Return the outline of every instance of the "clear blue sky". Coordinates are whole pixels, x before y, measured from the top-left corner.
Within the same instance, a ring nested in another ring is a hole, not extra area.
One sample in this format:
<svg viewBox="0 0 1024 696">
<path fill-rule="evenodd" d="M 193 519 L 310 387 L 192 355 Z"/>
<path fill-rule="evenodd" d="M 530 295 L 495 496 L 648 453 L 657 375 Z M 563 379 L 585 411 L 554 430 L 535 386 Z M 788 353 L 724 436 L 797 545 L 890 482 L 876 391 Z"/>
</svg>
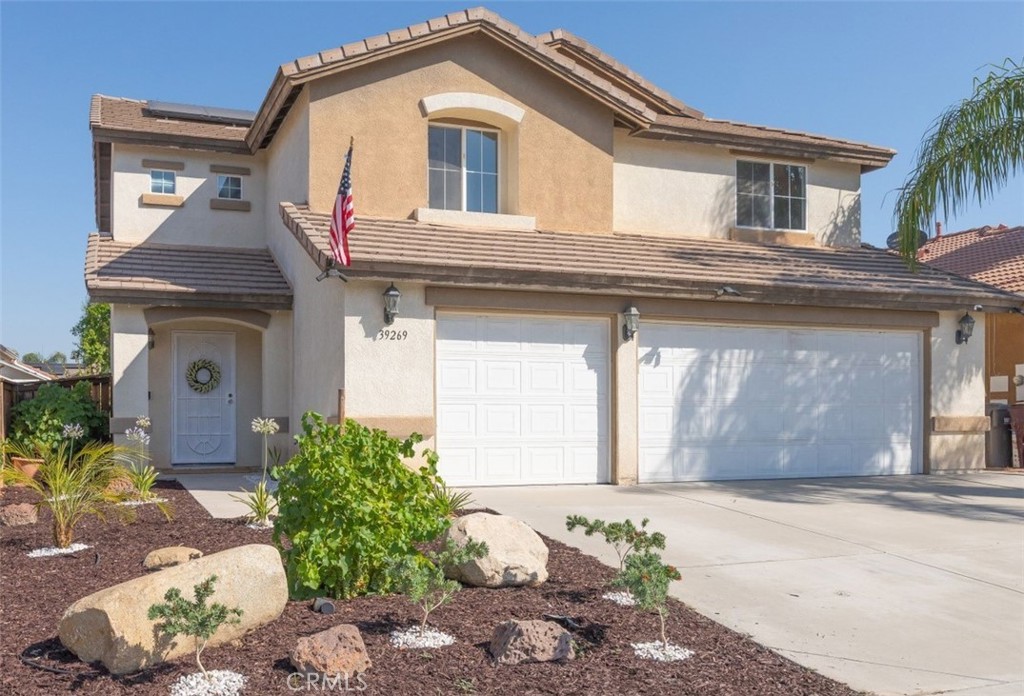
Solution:
<svg viewBox="0 0 1024 696">
<path fill-rule="evenodd" d="M 257 109 L 279 63 L 469 6 L 449 3 L 101 3 L 1 2 L 0 7 L 2 102 L 0 181 L 0 342 L 22 352 L 72 350 L 71 330 L 86 296 L 81 271 L 87 234 L 95 228 L 88 110 L 91 93 L 251 109 Z M 1024 55 L 1024 3 L 649 3 L 491 3 L 487 6 L 534 34 L 560 26 L 587 39 L 674 95 L 714 117 L 811 131 L 896 148 L 900 153 L 889 167 L 863 177 L 863 239 L 881 246 L 892 228 L 893 192 L 906 177 L 920 137 L 943 108 L 970 94 L 973 79 L 985 65 Z M 946 222 L 947 231 L 995 223 L 1024 224 L 1024 178 L 1019 177 L 993 201 Z"/>
</svg>

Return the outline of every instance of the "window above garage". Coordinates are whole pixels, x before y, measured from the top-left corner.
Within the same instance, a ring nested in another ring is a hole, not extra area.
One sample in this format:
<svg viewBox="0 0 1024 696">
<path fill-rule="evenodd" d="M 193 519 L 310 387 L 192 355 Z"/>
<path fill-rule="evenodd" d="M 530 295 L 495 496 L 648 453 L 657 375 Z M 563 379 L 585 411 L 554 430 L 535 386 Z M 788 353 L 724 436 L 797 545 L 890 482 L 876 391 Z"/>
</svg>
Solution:
<svg viewBox="0 0 1024 696">
<path fill-rule="evenodd" d="M 800 165 L 738 160 L 736 171 L 736 192 L 737 227 L 764 229 L 806 231 L 807 221 L 806 167 Z"/>
<path fill-rule="evenodd" d="M 495 129 L 475 128 L 438 124 L 428 126 L 428 157 L 429 207 L 435 209 L 487 213 L 500 213 L 499 160 L 499 131 Z"/>
</svg>

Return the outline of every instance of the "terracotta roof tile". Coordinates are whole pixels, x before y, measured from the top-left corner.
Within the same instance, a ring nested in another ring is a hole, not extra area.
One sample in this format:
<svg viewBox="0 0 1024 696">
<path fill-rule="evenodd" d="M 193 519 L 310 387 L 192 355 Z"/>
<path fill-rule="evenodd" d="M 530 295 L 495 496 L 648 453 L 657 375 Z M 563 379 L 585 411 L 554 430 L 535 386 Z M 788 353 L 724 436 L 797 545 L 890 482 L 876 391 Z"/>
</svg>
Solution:
<svg viewBox="0 0 1024 696">
<path fill-rule="evenodd" d="M 1012 295 L 927 267 L 914 274 L 898 259 L 879 249 L 842 250 L 821 248 L 772 246 L 706 238 L 592 234 L 459 228 L 424 224 L 413 221 L 359 218 L 349 243 L 354 261 L 349 271 L 353 276 L 416 279 L 447 283 L 583 289 L 713 300 L 716 290 L 727 284 L 742 292 L 743 301 L 907 309 L 957 309 L 975 301 L 995 306 L 1018 306 L 1023 303 Z M 330 255 L 328 242 L 329 214 L 311 212 L 308 207 L 282 203 L 282 219 L 318 265 L 324 267 Z"/>
<path fill-rule="evenodd" d="M 918 251 L 918 260 L 925 264 L 1011 292 L 1024 295 L 1024 226 L 1009 227 L 1002 225 L 997 227 L 986 226 L 945 235 L 928 240 Z"/>
<path fill-rule="evenodd" d="M 292 291 L 268 250 L 149 244 L 133 244 L 116 241 L 109 236 L 94 233 L 89 236 L 86 255 L 85 281 L 91 298 L 103 301 L 125 301 L 126 297 L 138 300 L 172 298 L 183 304 L 213 304 L 217 306 L 244 306 L 252 308 L 291 309 Z"/>
</svg>

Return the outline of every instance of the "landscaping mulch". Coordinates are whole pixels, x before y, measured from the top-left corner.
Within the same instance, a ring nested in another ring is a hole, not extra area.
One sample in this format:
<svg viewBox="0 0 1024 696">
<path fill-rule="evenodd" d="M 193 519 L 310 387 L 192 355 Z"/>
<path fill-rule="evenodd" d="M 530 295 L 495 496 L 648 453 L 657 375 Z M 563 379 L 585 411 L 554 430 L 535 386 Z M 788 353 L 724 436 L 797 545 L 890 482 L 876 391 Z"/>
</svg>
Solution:
<svg viewBox="0 0 1024 696">
<path fill-rule="evenodd" d="M 288 654 L 298 638 L 344 622 L 359 626 L 374 666 L 359 681 L 351 680 L 349 690 L 370 694 L 494 694 L 498 695 L 585 694 L 673 694 L 757 696 L 835 696 L 856 694 L 851 689 L 792 662 L 672 600 L 668 622 L 669 641 L 695 651 L 694 657 L 679 663 L 659 663 L 636 659 L 630 644 L 658 638 L 658 617 L 601 599 L 613 572 L 594 558 L 547 538 L 550 580 L 538 588 L 483 589 L 465 588 L 450 604 L 431 614 L 432 625 L 458 638 L 455 645 L 431 650 L 399 650 L 388 643 L 390 631 L 416 623 L 418 611 L 402 597 L 368 597 L 338 602 L 335 615 L 314 614 L 309 602 L 289 602 L 281 618 L 232 644 L 205 650 L 202 661 L 210 669 L 231 669 L 247 676 L 246 695 L 290 694 Z M 0 529 L 0 694 L 44 696 L 68 692 L 80 694 L 167 694 L 173 681 L 198 669 L 187 659 L 128 676 L 114 678 L 100 665 L 85 665 L 60 645 L 55 632 L 64 608 L 83 596 L 143 574 L 142 562 L 149 550 L 170 545 L 192 546 L 208 554 L 248 543 L 271 543 L 271 532 L 248 529 L 238 521 L 212 519 L 177 483 L 161 483 L 157 492 L 171 501 L 177 515 L 169 524 L 153 506 L 142 506 L 134 524 L 88 520 L 81 525 L 74 540 L 94 547 L 70 556 L 30 559 L 26 552 L 51 544 L 48 512 L 42 511 L 38 525 Z M 541 619 L 546 614 L 570 616 L 581 627 L 572 632 L 579 648 L 577 659 L 563 664 L 493 665 L 486 650 L 494 625 L 509 619 Z M 32 501 L 26 490 L 6 488 L 1 504 Z"/>
</svg>

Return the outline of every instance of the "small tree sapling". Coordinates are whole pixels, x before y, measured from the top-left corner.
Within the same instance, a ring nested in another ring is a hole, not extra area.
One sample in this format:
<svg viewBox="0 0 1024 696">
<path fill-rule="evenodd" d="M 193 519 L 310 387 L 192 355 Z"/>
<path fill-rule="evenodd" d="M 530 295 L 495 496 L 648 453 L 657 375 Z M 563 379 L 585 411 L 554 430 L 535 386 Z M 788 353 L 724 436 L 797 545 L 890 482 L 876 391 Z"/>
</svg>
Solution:
<svg viewBox="0 0 1024 696">
<path fill-rule="evenodd" d="M 681 573 L 673 566 L 664 564 L 660 555 L 650 550 L 640 553 L 633 553 L 626 558 L 624 566 L 612 584 L 624 588 L 633 596 L 637 608 L 656 612 L 660 618 L 661 640 L 666 651 L 669 647 L 665 631 L 665 619 L 667 615 L 667 593 L 670 583 L 675 580 L 681 580 Z"/>
<path fill-rule="evenodd" d="M 407 596 L 410 601 L 418 605 L 423 612 L 420 628 L 421 635 L 425 630 L 431 612 L 451 601 L 455 593 L 461 589 L 460 583 L 445 577 L 444 568 L 458 566 L 486 555 L 489 551 L 486 543 L 469 540 L 462 546 L 448 538 L 440 551 L 425 553 L 421 556 L 407 556 L 393 561 L 389 566 L 397 591 Z"/>
<path fill-rule="evenodd" d="M 567 531 L 573 531 L 578 527 L 583 527 L 586 536 L 591 536 L 596 533 L 600 535 L 614 548 L 619 560 L 619 572 L 623 571 L 626 558 L 633 553 L 643 553 L 653 549 L 665 550 L 665 535 L 659 532 L 649 532 L 646 528 L 649 522 L 648 518 L 643 519 L 639 528 L 629 519 L 619 522 L 608 522 L 598 519 L 591 520 L 579 515 L 569 515 L 566 521 Z"/>
<path fill-rule="evenodd" d="M 195 600 L 190 602 L 183 597 L 180 588 L 170 588 L 164 595 L 165 603 L 149 606 L 148 615 L 149 620 L 164 619 L 158 627 L 161 632 L 172 638 L 181 635 L 193 637 L 195 641 L 195 656 L 197 664 L 205 677 L 209 680 L 209 675 L 201 661 L 201 654 L 210 639 L 221 625 L 227 623 L 238 623 L 243 613 L 240 608 L 229 608 L 220 602 L 207 605 L 207 601 L 213 594 L 217 575 L 212 575 L 205 580 L 194 586 Z"/>
</svg>

